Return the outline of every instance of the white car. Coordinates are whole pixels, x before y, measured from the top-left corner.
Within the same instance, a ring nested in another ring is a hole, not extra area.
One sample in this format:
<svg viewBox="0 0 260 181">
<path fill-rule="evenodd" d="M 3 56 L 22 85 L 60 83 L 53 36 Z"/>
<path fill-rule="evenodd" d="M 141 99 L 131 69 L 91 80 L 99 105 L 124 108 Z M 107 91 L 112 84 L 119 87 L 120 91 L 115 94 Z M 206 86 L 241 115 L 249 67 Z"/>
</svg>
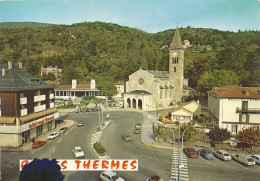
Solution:
<svg viewBox="0 0 260 181">
<path fill-rule="evenodd" d="M 233 159 L 235 160 L 243 165 L 247 166 L 251 165 L 255 165 L 255 161 L 252 157 L 242 154 L 231 154 L 232 158 Z"/>
<path fill-rule="evenodd" d="M 256 164 L 259 165 L 260 165 L 260 154 L 256 154 L 251 156 L 255 161 Z"/>
<path fill-rule="evenodd" d="M 52 133 L 48 136 L 49 141 L 50 140 L 52 140 L 59 136 L 59 132 L 54 132 Z"/>
<path fill-rule="evenodd" d="M 227 152 L 223 150 L 215 150 L 217 151 L 213 152 L 214 156 L 222 160 L 226 161 L 227 160 L 231 160 L 232 159 L 230 154 Z"/>
<path fill-rule="evenodd" d="M 105 171 L 100 174 L 100 179 L 103 181 L 125 181 L 124 179 L 118 176 L 115 172 L 111 171 Z"/>
<path fill-rule="evenodd" d="M 84 158 L 84 153 L 80 146 L 77 146 L 73 148 L 73 152 L 76 159 L 80 158 Z"/>
</svg>

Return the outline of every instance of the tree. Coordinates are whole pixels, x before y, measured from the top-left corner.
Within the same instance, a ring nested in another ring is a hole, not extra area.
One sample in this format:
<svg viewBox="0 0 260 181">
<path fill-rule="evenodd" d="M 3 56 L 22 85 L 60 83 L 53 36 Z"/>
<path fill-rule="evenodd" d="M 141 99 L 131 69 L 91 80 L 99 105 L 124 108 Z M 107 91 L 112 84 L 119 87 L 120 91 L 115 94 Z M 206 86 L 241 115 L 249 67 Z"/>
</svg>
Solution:
<svg viewBox="0 0 260 181">
<path fill-rule="evenodd" d="M 198 132 L 194 127 L 191 127 L 187 128 L 187 130 L 185 132 L 184 136 L 184 140 L 187 141 L 195 137 L 196 137 L 196 136 Z M 181 127 L 182 131 L 181 131 L 183 134 L 184 129 L 182 128 Z"/>
<path fill-rule="evenodd" d="M 237 134 L 237 138 L 240 142 L 241 140 L 245 146 L 250 146 L 251 150 L 249 151 L 253 151 L 252 150 L 253 145 L 257 144 L 259 142 L 260 138 L 260 134 L 259 130 L 254 130 L 253 128 L 249 128 L 247 129 L 243 129 L 241 132 L 240 130 L 238 136 Z"/>
<path fill-rule="evenodd" d="M 227 129 L 213 128 L 213 130 L 212 128 L 208 134 L 209 137 L 211 141 L 212 145 L 218 144 L 223 142 L 223 141 L 227 140 L 231 137 L 231 133 L 230 132 L 229 133 Z"/>
<path fill-rule="evenodd" d="M 70 106 L 74 105 L 73 104 L 71 97 L 69 97 L 67 105 Z"/>
<path fill-rule="evenodd" d="M 212 89 L 212 87 L 217 87 L 223 85 L 221 86 L 228 85 L 237 85 L 239 81 L 239 79 L 235 72 L 231 71 L 227 71 L 227 70 L 222 69 L 220 70 L 215 70 L 212 72 L 205 72 L 201 77 L 198 82 L 198 89 L 204 92 L 208 90 Z"/>
</svg>

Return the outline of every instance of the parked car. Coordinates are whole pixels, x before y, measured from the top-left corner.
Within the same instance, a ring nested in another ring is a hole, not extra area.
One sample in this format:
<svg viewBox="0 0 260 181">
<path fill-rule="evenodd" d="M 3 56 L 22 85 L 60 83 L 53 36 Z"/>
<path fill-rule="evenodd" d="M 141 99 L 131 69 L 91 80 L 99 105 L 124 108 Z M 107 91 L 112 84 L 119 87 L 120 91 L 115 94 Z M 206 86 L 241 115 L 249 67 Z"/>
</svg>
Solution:
<svg viewBox="0 0 260 181">
<path fill-rule="evenodd" d="M 46 141 L 34 141 L 32 144 L 32 148 L 38 148 L 46 144 Z"/>
<path fill-rule="evenodd" d="M 83 124 L 84 126 L 83 121 L 79 121 L 77 125 L 79 126 L 83 126 Z"/>
<path fill-rule="evenodd" d="M 259 165 L 260 165 L 260 154 L 256 154 L 251 156 L 255 161 L 256 164 Z"/>
<path fill-rule="evenodd" d="M 122 135 L 122 139 L 127 142 L 130 141 L 131 141 L 131 136 L 130 138 L 129 134 L 125 133 Z"/>
<path fill-rule="evenodd" d="M 76 110 L 73 112 L 78 113 L 81 111 L 79 109 L 74 109 Z"/>
<path fill-rule="evenodd" d="M 238 162 L 245 166 L 254 165 L 255 165 L 255 161 L 252 157 L 242 154 L 231 154 L 232 159 L 233 159 Z"/>
<path fill-rule="evenodd" d="M 50 140 L 52 140 L 59 136 L 59 132 L 54 132 L 52 133 L 48 136 L 49 141 Z"/>
<path fill-rule="evenodd" d="M 222 160 L 226 161 L 227 160 L 231 160 L 232 159 L 230 154 L 227 152 L 223 150 L 217 150 L 213 152 L 214 156 Z"/>
<path fill-rule="evenodd" d="M 73 148 L 73 152 L 76 159 L 80 158 L 84 158 L 84 153 L 80 146 L 77 146 Z"/>
<path fill-rule="evenodd" d="M 157 175 L 155 175 L 151 176 L 151 177 L 146 179 L 146 181 L 163 181 L 163 179 L 159 179 L 161 178 Z"/>
<path fill-rule="evenodd" d="M 65 133 L 68 129 L 67 127 L 62 127 L 61 129 L 60 127 L 59 133 L 61 134 Z"/>
<path fill-rule="evenodd" d="M 203 157 L 204 158 L 210 160 L 208 159 L 213 159 L 214 157 L 212 153 L 209 149 L 202 149 L 198 151 L 199 155 Z"/>
<path fill-rule="evenodd" d="M 199 157 L 199 156 L 198 152 L 193 148 L 187 147 L 183 149 L 183 152 L 190 158 L 194 158 Z"/>
<path fill-rule="evenodd" d="M 140 128 L 135 128 L 134 130 L 134 134 L 140 134 Z"/>
<path fill-rule="evenodd" d="M 141 128 L 141 123 L 136 123 L 135 128 Z"/>
<path fill-rule="evenodd" d="M 115 172 L 108 170 L 109 171 L 105 171 L 100 174 L 100 179 L 103 181 L 125 181 L 124 179 L 118 176 Z"/>
</svg>

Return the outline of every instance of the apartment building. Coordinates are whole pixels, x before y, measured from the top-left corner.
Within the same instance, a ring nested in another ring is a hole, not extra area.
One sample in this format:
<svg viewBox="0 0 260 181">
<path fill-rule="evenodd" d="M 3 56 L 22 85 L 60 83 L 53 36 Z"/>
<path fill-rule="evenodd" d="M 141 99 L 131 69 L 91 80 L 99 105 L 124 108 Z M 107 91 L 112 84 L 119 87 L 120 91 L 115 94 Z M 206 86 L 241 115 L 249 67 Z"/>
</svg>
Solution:
<svg viewBox="0 0 260 181">
<path fill-rule="evenodd" d="M 13 66 L 11 61 L 7 64 L 0 64 L 1 75 L 0 76 L 0 145 L 3 146 L 14 147 L 18 147 L 27 142 L 30 142 L 32 138 L 36 138 L 41 135 L 55 128 L 55 119 L 59 117 L 59 115 L 55 107 L 54 98 L 54 87 L 45 83 L 22 69 L 22 65 L 23 64 L 19 63 L 19 67 Z"/>
<path fill-rule="evenodd" d="M 237 134 L 240 130 L 252 127 L 259 130 L 260 122 L 260 87 L 252 87 L 230 86 L 226 86 L 224 87 L 216 87 L 209 91 L 208 92 L 208 103 L 209 115 L 213 124 L 213 127 L 226 128 L 233 134 Z"/>
</svg>

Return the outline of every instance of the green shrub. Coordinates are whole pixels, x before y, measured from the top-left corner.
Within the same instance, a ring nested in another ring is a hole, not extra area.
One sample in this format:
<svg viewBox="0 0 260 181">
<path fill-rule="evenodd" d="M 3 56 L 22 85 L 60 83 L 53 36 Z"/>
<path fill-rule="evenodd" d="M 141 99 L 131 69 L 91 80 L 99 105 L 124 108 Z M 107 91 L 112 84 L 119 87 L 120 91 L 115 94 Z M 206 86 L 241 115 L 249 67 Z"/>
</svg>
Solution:
<svg viewBox="0 0 260 181">
<path fill-rule="evenodd" d="M 105 148 L 100 144 L 102 143 L 97 142 L 95 143 L 94 144 L 94 148 L 99 155 L 105 155 Z"/>
</svg>

